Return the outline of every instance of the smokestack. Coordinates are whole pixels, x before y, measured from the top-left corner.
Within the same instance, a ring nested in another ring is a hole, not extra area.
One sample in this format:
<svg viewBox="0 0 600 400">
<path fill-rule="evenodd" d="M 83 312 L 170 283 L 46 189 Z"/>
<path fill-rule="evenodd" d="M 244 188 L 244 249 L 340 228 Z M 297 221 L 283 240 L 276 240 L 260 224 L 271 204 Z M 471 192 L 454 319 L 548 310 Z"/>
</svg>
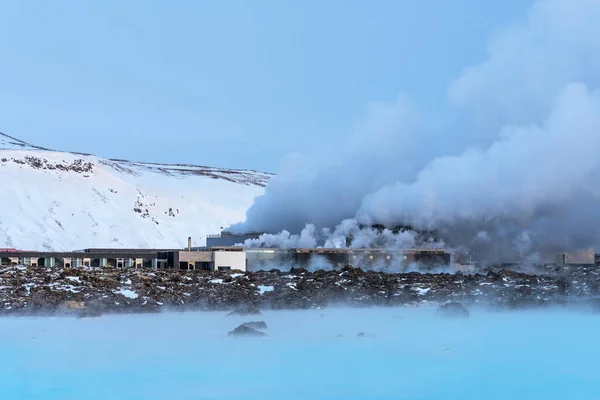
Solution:
<svg viewBox="0 0 600 400">
<path fill-rule="evenodd" d="M 188 251 L 191 251 L 192 244 L 192 240 L 191 237 L 188 237 Z"/>
</svg>

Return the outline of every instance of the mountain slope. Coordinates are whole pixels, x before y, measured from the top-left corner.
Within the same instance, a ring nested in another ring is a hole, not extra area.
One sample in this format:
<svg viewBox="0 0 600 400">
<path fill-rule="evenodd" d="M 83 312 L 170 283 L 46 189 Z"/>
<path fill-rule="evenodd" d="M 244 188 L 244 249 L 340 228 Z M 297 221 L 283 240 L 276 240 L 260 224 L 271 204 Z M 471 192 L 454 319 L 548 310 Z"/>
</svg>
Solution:
<svg viewBox="0 0 600 400">
<path fill-rule="evenodd" d="M 270 174 L 246 170 L 231 170 L 189 165 L 168 165 L 105 159 L 90 155 L 54 151 L 36 146 L 0 133 L 0 247 L 42 250 L 71 250 L 89 247 L 184 247 L 188 236 L 192 237 L 194 245 L 203 245 L 207 234 L 218 232 L 222 227 L 244 219 L 244 214 L 254 197 L 262 193 Z"/>
</svg>

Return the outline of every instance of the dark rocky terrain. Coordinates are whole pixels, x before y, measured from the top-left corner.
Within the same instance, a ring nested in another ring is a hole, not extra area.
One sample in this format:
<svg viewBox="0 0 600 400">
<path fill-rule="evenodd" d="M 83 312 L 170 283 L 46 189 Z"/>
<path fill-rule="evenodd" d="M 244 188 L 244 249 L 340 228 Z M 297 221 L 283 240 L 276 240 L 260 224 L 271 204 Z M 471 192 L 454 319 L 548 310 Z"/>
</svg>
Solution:
<svg viewBox="0 0 600 400">
<path fill-rule="evenodd" d="M 468 305 L 477 304 L 500 309 L 510 309 L 572 303 L 581 303 L 594 308 L 600 293 L 600 275 L 595 267 L 542 268 L 536 271 L 522 272 L 490 269 L 476 274 L 423 274 L 419 273 L 393 274 L 370 272 L 348 267 L 342 270 L 309 272 L 305 270 L 247 272 L 249 273 L 115 269 L 52 269 L 16 266 L 0 268 L 0 314 L 5 315 L 27 315 L 69 313 L 82 317 L 93 317 L 108 313 L 156 312 L 163 310 L 237 310 L 235 315 L 254 315 L 261 309 L 294 309 L 326 307 L 330 305 L 379 306 L 415 305 L 453 301 Z"/>
</svg>

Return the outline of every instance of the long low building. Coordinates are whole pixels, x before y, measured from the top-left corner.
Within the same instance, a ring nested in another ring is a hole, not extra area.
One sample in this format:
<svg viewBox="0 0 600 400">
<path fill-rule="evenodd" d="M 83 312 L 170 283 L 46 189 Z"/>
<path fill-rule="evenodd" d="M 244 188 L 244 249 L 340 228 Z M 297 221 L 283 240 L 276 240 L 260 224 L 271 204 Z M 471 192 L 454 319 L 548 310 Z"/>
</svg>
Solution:
<svg viewBox="0 0 600 400">
<path fill-rule="evenodd" d="M 451 265 L 451 255 L 442 249 L 409 249 L 397 250 L 375 249 L 319 248 L 274 249 L 264 248 L 247 248 L 231 246 L 216 246 L 204 248 L 189 248 L 184 250 L 176 249 L 85 249 L 72 252 L 52 252 L 18 251 L 14 249 L 0 249 L 0 265 L 16 264 L 34 266 L 59 267 L 138 268 L 197 270 L 265 270 L 294 267 L 301 267 L 314 269 L 323 268 L 341 268 L 348 265 L 367 269 L 374 268 L 406 268 L 412 265 L 417 265 L 422 268 Z"/>
<path fill-rule="evenodd" d="M 226 269 L 246 271 L 246 260 L 244 248 L 214 248 L 200 250 L 158 249 L 87 249 L 70 252 L 51 252 L 19 251 L 12 249 L 7 249 L 0 251 L 0 265 L 10 265 L 14 264 L 31 266 L 56 267 L 69 267 L 128 268 L 179 269 L 228 270 Z"/>
<path fill-rule="evenodd" d="M 348 265 L 367 269 L 374 268 L 380 268 L 405 269 L 412 265 L 422 268 L 445 266 L 451 265 L 451 255 L 443 249 L 369 249 L 333 248 L 302 248 L 288 249 L 250 248 L 245 250 L 249 269 L 254 270 L 276 268 L 280 265 L 289 265 L 297 267 L 328 268 L 341 268 Z"/>
</svg>

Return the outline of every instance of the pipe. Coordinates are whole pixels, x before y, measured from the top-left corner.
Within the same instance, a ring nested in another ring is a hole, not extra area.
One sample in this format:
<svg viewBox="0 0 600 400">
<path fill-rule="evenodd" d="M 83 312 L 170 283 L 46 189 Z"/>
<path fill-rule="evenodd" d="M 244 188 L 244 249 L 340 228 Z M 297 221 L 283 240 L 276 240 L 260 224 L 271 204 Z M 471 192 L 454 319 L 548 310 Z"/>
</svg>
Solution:
<svg viewBox="0 0 600 400">
<path fill-rule="evenodd" d="M 188 251 L 191 251 L 192 244 L 192 240 L 191 237 L 188 237 Z"/>
</svg>

